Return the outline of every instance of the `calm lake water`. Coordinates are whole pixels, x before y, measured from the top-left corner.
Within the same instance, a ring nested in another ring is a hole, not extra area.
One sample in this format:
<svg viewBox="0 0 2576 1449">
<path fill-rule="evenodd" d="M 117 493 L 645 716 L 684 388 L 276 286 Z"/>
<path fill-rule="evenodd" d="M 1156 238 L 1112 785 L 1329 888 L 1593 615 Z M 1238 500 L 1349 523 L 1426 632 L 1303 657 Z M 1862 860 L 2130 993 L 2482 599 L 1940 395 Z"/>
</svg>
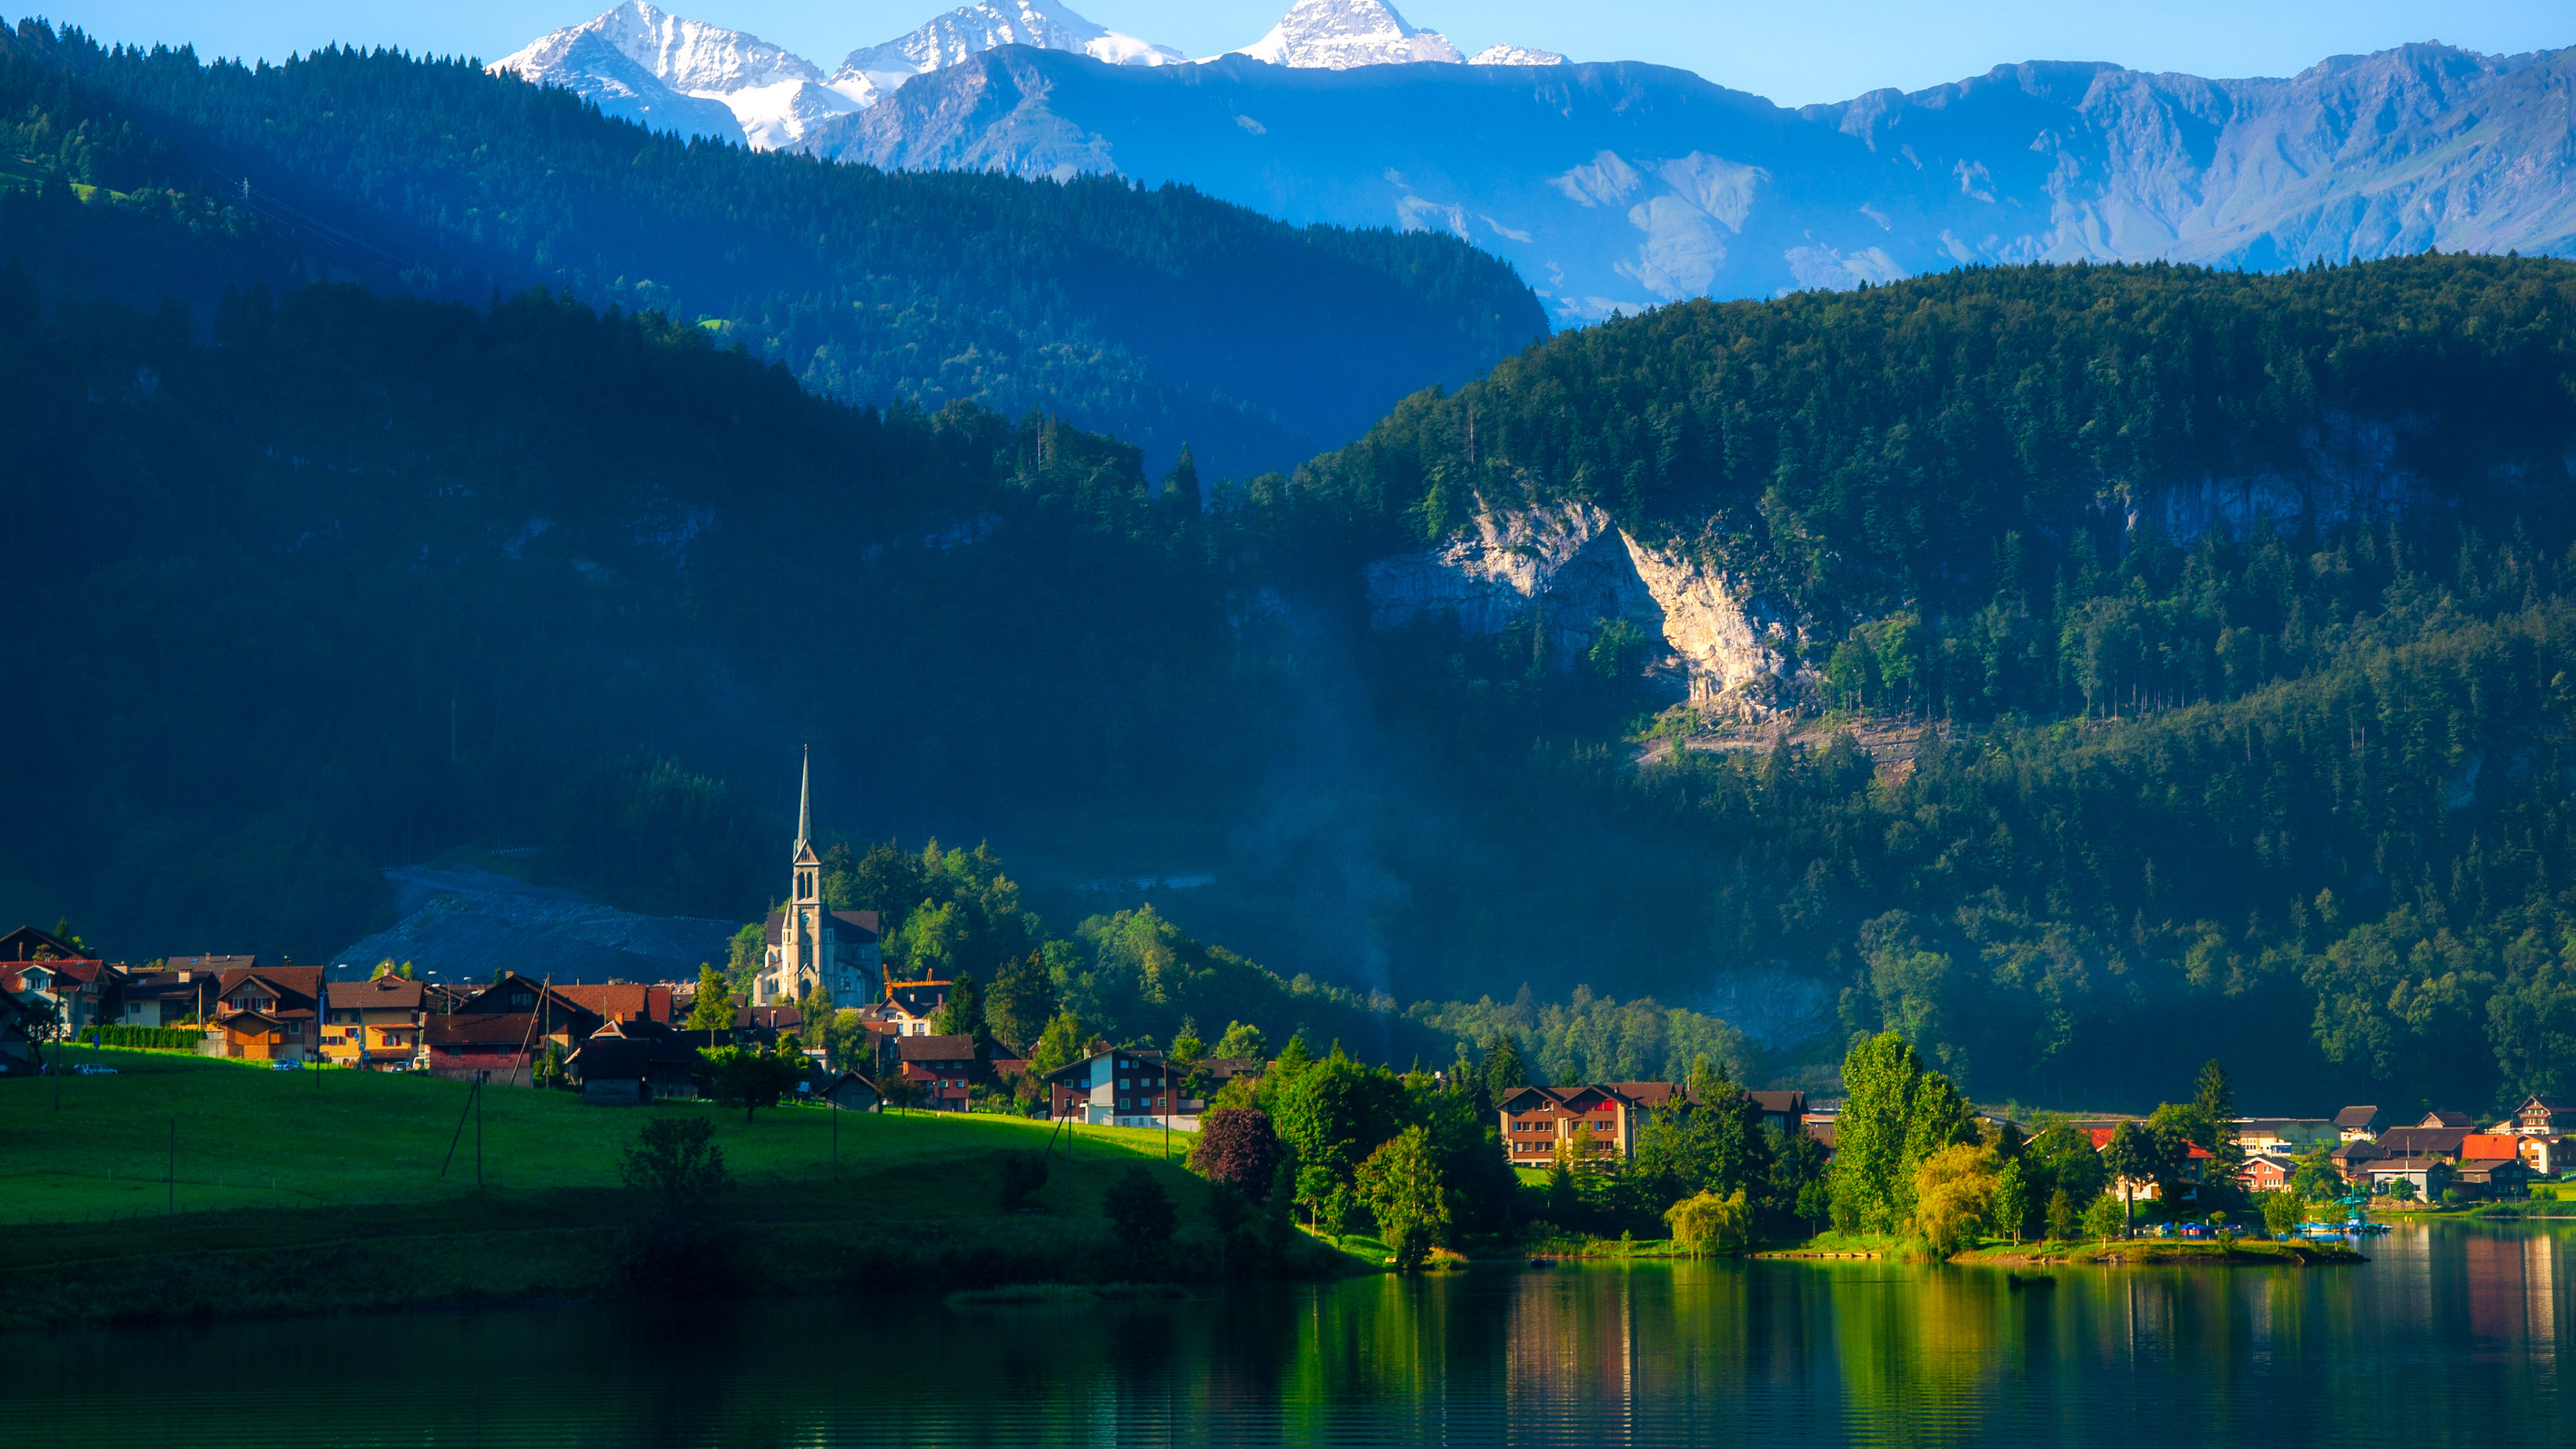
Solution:
<svg viewBox="0 0 2576 1449">
<path fill-rule="evenodd" d="M 1786 1262 L 1497 1271 L 1074 1308 L 958 1308 L 905 1299 L 739 1306 L 699 1317 L 598 1308 L 334 1319 L 0 1339 L 16 1392 L 0 1418 L 0 1442 L 51 1445 L 1391 1445 L 1932 1444 L 2234 1445 L 2567 1443 L 2558 1366 L 2570 1341 L 2576 1226 L 2444 1224 L 2370 1240 L 2371 1265 L 2341 1269 L 2063 1271 L 2057 1288 L 2013 1290 L 1996 1270 Z"/>
</svg>

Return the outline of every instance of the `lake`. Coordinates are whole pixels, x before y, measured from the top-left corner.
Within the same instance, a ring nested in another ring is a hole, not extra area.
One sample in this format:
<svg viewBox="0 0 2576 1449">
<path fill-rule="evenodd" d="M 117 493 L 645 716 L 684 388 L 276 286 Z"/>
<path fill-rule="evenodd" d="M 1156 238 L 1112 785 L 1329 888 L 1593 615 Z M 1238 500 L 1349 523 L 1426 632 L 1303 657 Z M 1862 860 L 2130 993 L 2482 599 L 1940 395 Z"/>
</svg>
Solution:
<svg viewBox="0 0 2576 1449">
<path fill-rule="evenodd" d="M 0 1440 L 41 1445 L 1372 1445 L 1942 1444 L 2227 1445 L 2565 1442 L 2557 1367 L 2569 1341 L 2575 1224 L 2411 1225 L 2363 1244 L 2373 1263 L 2345 1269 L 2062 1270 L 2056 1287 L 2013 1289 L 2003 1271 L 1854 1262 L 1763 1262 L 1494 1270 L 1072 1307 L 961 1308 L 905 1297 L 720 1306 L 702 1313 L 598 1307 L 322 1319 L 19 1336 L 0 1343 L 14 1385 Z"/>
</svg>

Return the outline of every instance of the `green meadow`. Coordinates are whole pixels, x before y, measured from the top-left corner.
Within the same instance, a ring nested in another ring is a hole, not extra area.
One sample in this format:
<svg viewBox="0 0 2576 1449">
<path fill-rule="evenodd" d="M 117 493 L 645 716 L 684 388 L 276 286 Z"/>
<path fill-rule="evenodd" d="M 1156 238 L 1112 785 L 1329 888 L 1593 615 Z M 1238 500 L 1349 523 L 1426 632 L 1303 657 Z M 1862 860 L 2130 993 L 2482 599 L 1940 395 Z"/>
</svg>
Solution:
<svg viewBox="0 0 2576 1449">
<path fill-rule="evenodd" d="M 0 1225 L 107 1220 L 212 1211 L 425 1203 L 476 1192 L 478 1128 L 469 1086 L 423 1076 L 331 1070 L 287 1071 L 173 1053 L 79 1049 L 65 1059 L 113 1066 L 117 1074 L 0 1080 Z M 1162 1159 L 1163 1135 L 1134 1129 L 1072 1128 L 993 1115 L 832 1113 L 817 1107 L 766 1108 L 751 1116 L 691 1102 L 619 1109 L 587 1106 L 573 1093 L 487 1085 L 479 1105 L 480 1177 L 485 1190 L 520 1192 L 617 1186 L 617 1155 L 651 1113 L 709 1116 L 734 1179 L 746 1189 L 832 1179 L 836 1163 L 853 1190 L 890 1189 L 938 1168 L 1011 1150 L 1071 1155 L 1077 1179 L 1087 1184 L 1092 1166 Z M 1196 1180 L 1176 1175 L 1174 1190 L 1197 1193 Z M 1172 1156 L 1184 1155 L 1190 1139 L 1174 1134 Z"/>
<path fill-rule="evenodd" d="M 476 1118 L 469 1086 L 427 1078 L 338 1071 L 286 1072 L 177 1054 L 79 1050 L 72 1059 L 115 1066 L 117 1074 L 0 1081 L 0 1325 L 507 1302 L 648 1292 L 658 1278 L 696 1273 L 739 1295 L 975 1288 L 1022 1282 L 1098 1282 L 1223 1271 L 1202 1182 L 1178 1164 L 1189 1139 L 1152 1132 L 942 1114 L 880 1115 L 788 1106 L 745 1115 L 691 1102 L 632 1108 L 587 1107 L 573 1094 L 487 1085 Z M 618 1183 L 618 1152 L 654 1114 L 702 1115 L 713 1121 L 733 1184 L 717 1208 L 718 1264 L 635 1264 L 632 1243 L 640 1209 Z M 1176 1205 L 1179 1232 L 1171 1248 L 1142 1256 L 1110 1234 L 1101 1204 L 1110 1185 L 1138 1163 L 1155 1173 Z M 1000 1164 L 1013 1151 L 1047 1155 L 1049 1178 L 1027 1207 L 1003 1208 Z M 1302 1242 L 1271 1266 L 1302 1273 L 1354 1267 Z"/>
</svg>

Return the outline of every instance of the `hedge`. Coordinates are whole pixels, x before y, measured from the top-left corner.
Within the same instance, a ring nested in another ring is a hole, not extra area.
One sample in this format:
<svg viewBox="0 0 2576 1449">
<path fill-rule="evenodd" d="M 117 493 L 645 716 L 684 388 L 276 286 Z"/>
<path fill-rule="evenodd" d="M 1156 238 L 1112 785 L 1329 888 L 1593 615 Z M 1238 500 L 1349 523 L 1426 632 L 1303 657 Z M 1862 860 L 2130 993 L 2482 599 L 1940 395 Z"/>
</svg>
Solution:
<svg viewBox="0 0 2576 1449">
<path fill-rule="evenodd" d="M 79 1038 L 83 1044 L 130 1049 L 184 1051 L 195 1052 L 203 1040 L 203 1029 L 192 1027 L 93 1026 L 85 1029 Z"/>
</svg>

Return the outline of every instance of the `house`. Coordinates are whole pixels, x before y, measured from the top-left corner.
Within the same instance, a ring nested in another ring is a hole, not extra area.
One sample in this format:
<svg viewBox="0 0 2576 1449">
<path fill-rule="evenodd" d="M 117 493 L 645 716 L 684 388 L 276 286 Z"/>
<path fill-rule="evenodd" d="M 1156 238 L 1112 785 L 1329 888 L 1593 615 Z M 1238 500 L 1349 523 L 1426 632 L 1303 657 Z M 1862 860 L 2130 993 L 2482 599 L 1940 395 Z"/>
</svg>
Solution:
<svg viewBox="0 0 2576 1449">
<path fill-rule="evenodd" d="M 898 1069 L 902 1080 L 915 1089 L 918 1104 L 933 1110 L 966 1111 L 971 1085 L 981 1078 L 982 1065 L 975 1037 L 961 1034 L 940 1036 L 907 1036 L 896 1043 Z"/>
<path fill-rule="evenodd" d="M 816 1095 L 829 1106 L 840 1110 L 863 1111 L 880 1111 L 885 1097 L 872 1079 L 854 1072 L 842 1072 L 831 1077 Z"/>
<path fill-rule="evenodd" d="M 426 1016 L 423 1026 L 422 1069 L 444 1079 L 470 1081 L 482 1077 L 509 1084 L 520 1080 L 523 1073 L 532 1085 L 535 1069 L 543 1057 L 549 1040 L 537 1033 L 538 1019 L 536 1013 L 458 1012 Z"/>
<path fill-rule="evenodd" d="M 128 972 L 118 984 L 109 1011 L 113 1024 L 138 1027 L 161 1028 L 205 1021 L 215 1013 L 219 973 L 194 966 L 166 964 L 159 970 Z"/>
<path fill-rule="evenodd" d="M 2332 1120 L 2342 1141 L 2347 1142 L 2371 1140 L 2375 1138 L 2382 1126 L 2379 1110 L 2374 1106 L 2355 1105 L 2342 1108 Z"/>
<path fill-rule="evenodd" d="M 631 1022 L 612 1020 L 605 1023 L 570 1053 L 565 1062 L 565 1075 L 577 1084 L 587 1105 L 640 1105 L 657 1100 L 691 1100 L 697 1096 L 696 1079 L 704 1059 L 668 1025 L 640 1018 Z"/>
<path fill-rule="evenodd" d="M 877 1005 L 876 1017 L 888 1034 L 896 1037 L 932 1034 L 933 1019 L 946 1005 L 951 982 L 936 980 L 887 982 L 884 1001 Z"/>
<path fill-rule="evenodd" d="M 2462 1160 L 2452 1172 L 2452 1186 L 2464 1197 L 2497 1200 L 2515 1199 L 2527 1196 L 2531 1170 L 2518 1156 L 2496 1158 L 2471 1156 Z"/>
<path fill-rule="evenodd" d="M 2566 1138 L 2559 1136 L 2540 1136 L 2522 1135 L 2517 1138 L 2517 1153 L 2536 1177 L 2555 1178 L 2568 1164 L 2568 1154 L 2565 1147 Z"/>
<path fill-rule="evenodd" d="M 798 831 L 791 848 L 791 889 L 785 909 L 770 913 L 765 923 L 766 949 L 762 971 L 754 986 L 754 1006 L 809 1000 L 822 992 L 835 1001 L 856 1002 L 872 999 L 881 968 L 880 917 L 875 911 L 833 911 L 825 908 L 821 884 L 821 863 L 810 842 L 810 754 L 801 775 Z"/>
<path fill-rule="evenodd" d="M 736 1008 L 733 1039 L 739 1044 L 774 1047 L 783 1034 L 803 1031 L 804 1019 L 801 1009 L 792 1005 L 744 1006 Z"/>
<path fill-rule="evenodd" d="M 2466 1126 L 2419 1126 L 2391 1128 L 2381 1133 L 2376 1143 L 2383 1156 L 2394 1157 L 2438 1156 L 2453 1161 L 2458 1161 L 2462 1145 L 2473 1132 Z"/>
<path fill-rule="evenodd" d="M 324 1059 L 336 1064 L 380 1070 L 409 1071 L 419 1064 L 423 1054 L 424 993 L 418 982 L 391 974 L 362 982 L 329 983 L 319 1049 Z"/>
<path fill-rule="evenodd" d="M 569 984 L 552 987 L 558 997 L 599 1017 L 604 1023 L 651 1022 L 669 1025 L 674 1023 L 673 989 L 665 985 L 647 985 L 625 982 L 611 982 L 597 985 Z"/>
<path fill-rule="evenodd" d="M 2375 1141 L 2368 1139 L 2351 1139 L 2340 1144 L 2329 1153 L 2329 1160 L 2348 1183 L 2358 1187 L 2367 1187 L 2367 1163 L 2384 1155 Z"/>
<path fill-rule="evenodd" d="M 2331 1147 L 2342 1139 L 2335 1119 L 2279 1118 L 2235 1118 L 2231 1125 L 2236 1143 L 2248 1154 L 2265 1154 L 2295 1157 L 2304 1155 L 2321 1147 Z"/>
<path fill-rule="evenodd" d="M 199 1049 L 201 1054 L 235 1059 L 302 1062 L 318 1056 L 325 969 L 282 964 L 274 967 L 229 968 L 219 976 L 215 1015 Z"/>
<path fill-rule="evenodd" d="M 1168 1128 L 1181 1131 L 1197 1131 L 1198 1117 L 1180 1115 L 1175 1074 L 1168 1068 L 1162 1051 L 1113 1049 L 1104 1042 L 1094 1042 L 1091 1053 L 1047 1075 L 1051 1117 L 1097 1125 Z"/>
<path fill-rule="evenodd" d="M 69 1036 L 101 1022 L 106 1001 L 123 974 L 86 951 L 80 944 L 30 926 L 22 926 L 0 936 L 0 995 L 31 996 L 58 1015 L 59 1028 Z"/>
<path fill-rule="evenodd" d="M 1786 1138 L 1802 1130 L 1807 1110 L 1807 1101 L 1803 1091 L 1755 1091 L 1748 1093 L 1760 1110 L 1762 1125 Z"/>
<path fill-rule="evenodd" d="M 2532 1095 L 2515 1111 L 2513 1132 L 2526 1137 L 2561 1137 L 2567 1128 L 2576 1126 L 2576 1099 Z"/>
<path fill-rule="evenodd" d="M 1524 1086 L 1506 1093 L 1497 1108 L 1507 1159 L 1518 1167 L 1548 1167 L 1560 1142 L 1577 1142 L 1576 1152 L 1631 1158 L 1648 1111 L 1655 1104 L 1621 1089 L 1642 1086 L 1657 1088 L 1660 1100 L 1676 1093 L 1669 1083 L 1637 1084 L 1632 1083 L 1571 1087 Z"/>
<path fill-rule="evenodd" d="M 2446 1110 L 2436 1110 L 2427 1113 L 2423 1119 L 2412 1125 L 2422 1129 L 2470 1129 L 2473 1125 L 2473 1119 L 2465 1112 Z"/>
<path fill-rule="evenodd" d="M 2277 1192 L 2287 1190 L 2298 1169 L 2296 1161 L 2289 1157 L 2267 1153 L 2249 1156 L 2238 1176 L 2238 1182 L 2247 1192 Z"/>
<path fill-rule="evenodd" d="M 2410 1185 L 2416 1198 L 2426 1201 L 2438 1201 L 2443 1191 L 2449 1184 L 2453 1169 L 2450 1161 L 2438 1156 L 2389 1156 L 2371 1160 L 2366 1164 L 2365 1173 L 2369 1189 L 2374 1194 L 2389 1194 L 2401 1180 Z"/>
<path fill-rule="evenodd" d="M 2506 1133 L 2468 1133 L 2462 1139 L 2455 1161 L 2464 1164 L 2470 1160 L 2512 1158 L 2519 1160 L 2521 1139 L 2518 1135 Z"/>
</svg>

